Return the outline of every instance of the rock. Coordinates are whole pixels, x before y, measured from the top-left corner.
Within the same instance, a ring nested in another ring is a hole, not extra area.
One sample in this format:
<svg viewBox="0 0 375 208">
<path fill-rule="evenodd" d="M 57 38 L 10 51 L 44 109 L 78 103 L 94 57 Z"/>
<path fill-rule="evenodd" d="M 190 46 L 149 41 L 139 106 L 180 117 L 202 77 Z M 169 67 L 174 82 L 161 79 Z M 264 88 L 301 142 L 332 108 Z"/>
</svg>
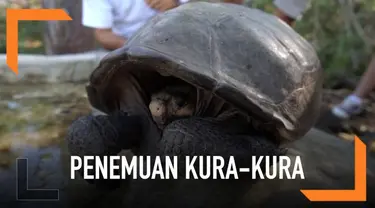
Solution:
<svg viewBox="0 0 375 208">
<path fill-rule="evenodd" d="M 352 141 L 354 141 L 354 135 L 352 134 L 343 133 L 339 133 L 338 136 L 339 137 L 345 140 Z"/>
<path fill-rule="evenodd" d="M 301 156 L 302 163 L 305 175 L 305 180 L 260 180 L 249 192 L 245 199 L 249 205 L 257 207 L 263 207 L 288 206 L 292 205 L 296 207 L 307 207 L 312 205 L 299 190 L 302 189 L 354 189 L 354 149 L 353 142 L 340 139 L 316 129 L 313 129 L 300 140 L 290 145 L 288 154 L 290 157 Z M 368 206 L 375 203 L 375 159 L 367 155 L 367 184 L 368 188 L 367 197 L 368 202 L 365 204 Z M 363 203 L 355 203 L 352 207 L 364 207 Z M 316 205 L 324 205 L 321 203 L 316 203 Z"/>
</svg>

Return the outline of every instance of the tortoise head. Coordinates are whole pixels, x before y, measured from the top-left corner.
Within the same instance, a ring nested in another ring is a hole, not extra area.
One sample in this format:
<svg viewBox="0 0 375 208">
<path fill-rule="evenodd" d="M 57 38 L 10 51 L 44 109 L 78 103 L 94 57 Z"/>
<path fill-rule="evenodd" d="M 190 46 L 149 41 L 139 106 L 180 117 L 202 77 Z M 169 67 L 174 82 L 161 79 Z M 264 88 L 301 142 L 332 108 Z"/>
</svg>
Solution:
<svg viewBox="0 0 375 208">
<path fill-rule="evenodd" d="M 161 90 L 151 95 L 151 101 L 149 107 L 153 119 L 159 128 L 162 129 L 168 124 L 174 120 L 186 117 L 193 116 L 196 108 L 197 94 L 196 88 L 186 83 L 186 84 L 180 83 L 182 84 L 176 85 L 167 86 Z"/>
</svg>

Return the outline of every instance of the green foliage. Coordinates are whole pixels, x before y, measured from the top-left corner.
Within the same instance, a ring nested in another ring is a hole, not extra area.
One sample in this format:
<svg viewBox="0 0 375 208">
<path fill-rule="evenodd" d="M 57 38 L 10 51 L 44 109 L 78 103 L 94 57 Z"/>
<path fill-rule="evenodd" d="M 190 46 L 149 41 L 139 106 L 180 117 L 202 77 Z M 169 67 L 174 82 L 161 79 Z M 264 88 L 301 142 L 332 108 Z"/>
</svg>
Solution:
<svg viewBox="0 0 375 208">
<path fill-rule="evenodd" d="M 43 32 L 45 28 L 44 27 L 44 22 L 40 21 L 20 21 L 19 24 L 19 37 L 20 53 L 44 53 L 44 48 L 42 44 L 38 47 L 28 47 L 22 44 L 22 41 L 28 40 L 33 41 L 43 42 Z"/>
<path fill-rule="evenodd" d="M 312 0 L 311 5 L 304 15 L 302 19 L 298 20 L 295 25 L 295 30 L 308 40 L 316 49 L 327 77 L 326 83 L 331 81 L 337 74 L 348 76 L 360 76 L 367 67 L 374 51 L 375 39 L 375 0 L 360 0 L 354 1 L 353 6 L 348 5 L 348 1 L 342 0 Z M 262 9 L 271 13 L 273 9 L 272 0 L 253 0 L 252 6 Z M 366 33 L 364 38 L 361 34 L 362 29 Z M 351 9 L 353 16 L 348 12 L 347 8 Z"/>
<path fill-rule="evenodd" d="M 43 38 L 44 23 L 41 21 L 20 21 L 19 24 L 19 36 L 18 40 L 19 46 L 19 53 L 34 53 L 32 54 L 38 53 L 36 54 L 44 53 L 44 49 L 42 44 L 38 46 L 33 46 L 32 43 L 35 42 L 42 42 Z M 6 20 L 5 16 L 1 15 L 0 16 L 0 53 L 5 53 L 6 51 L 6 40 L 5 36 L 6 32 Z"/>
<path fill-rule="evenodd" d="M 4 16 L 0 15 L 0 53 L 5 53 L 6 51 L 6 41 L 5 43 L 6 39 L 5 38 L 6 26 L 5 24 L 6 20 Z"/>
<path fill-rule="evenodd" d="M 353 17 L 345 10 L 345 6 L 341 5 L 336 1 L 315 0 L 310 10 L 304 16 L 302 20 L 297 23 L 296 30 L 310 41 L 314 43 L 325 70 L 328 76 L 339 73 L 351 76 L 360 76 L 367 67 L 371 58 L 374 49 L 373 45 L 365 40 L 355 28 L 354 24 L 358 24 L 361 29 L 366 28 L 368 29 L 367 37 L 374 39 L 370 42 L 375 43 L 374 34 L 375 22 L 370 20 L 375 20 L 374 0 L 369 0 L 358 2 L 353 9 Z"/>
<path fill-rule="evenodd" d="M 273 0 L 249 0 L 247 4 L 248 5 L 254 8 L 257 8 L 269 13 L 272 13 L 274 9 L 272 4 Z M 246 0 L 245 2 L 247 2 Z"/>
</svg>

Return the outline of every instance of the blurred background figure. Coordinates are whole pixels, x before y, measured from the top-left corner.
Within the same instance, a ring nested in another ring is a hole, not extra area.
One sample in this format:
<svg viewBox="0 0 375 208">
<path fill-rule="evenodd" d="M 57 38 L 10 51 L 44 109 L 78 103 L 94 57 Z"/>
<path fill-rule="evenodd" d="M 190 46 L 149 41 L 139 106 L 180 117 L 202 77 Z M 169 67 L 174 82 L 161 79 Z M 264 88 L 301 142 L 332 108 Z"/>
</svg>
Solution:
<svg viewBox="0 0 375 208">
<path fill-rule="evenodd" d="M 123 46 L 128 39 L 148 20 L 160 12 L 162 12 L 176 7 L 184 3 L 188 2 L 188 0 L 126 0 L 83 0 L 82 13 L 82 24 L 87 27 L 93 28 L 95 37 L 98 43 L 106 50 L 114 50 Z"/>
<path fill-rule="evenodd" d="M 160 12 L 163 12 L 174 8 L 182 4 L 189 2 L 189 0 L 94 0 L 83 0 L 82 11 L 82 24 L 87 27 L 93 28 L 96 41 L 100 44 L 100 46 L 107 50 L 114 50 L 123 46 L 128 39 L 144 24 L 151 18 Z M 242 4 L 244 0 L 225 0 L 225 2 Z"/>
</svg>

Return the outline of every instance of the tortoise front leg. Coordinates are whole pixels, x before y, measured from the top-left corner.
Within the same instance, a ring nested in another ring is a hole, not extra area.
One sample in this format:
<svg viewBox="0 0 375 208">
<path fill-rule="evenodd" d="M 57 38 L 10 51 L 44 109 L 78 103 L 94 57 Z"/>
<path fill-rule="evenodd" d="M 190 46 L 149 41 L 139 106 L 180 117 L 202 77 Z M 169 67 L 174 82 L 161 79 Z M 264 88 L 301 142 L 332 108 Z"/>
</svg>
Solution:
<svg viewBox="0 0 375 208">
<path fill-rule="evenodd" d="M 81 157 L 86 156 L 106 156 L 117 155 L 122 149 L 130 149 L 138 145 L 142 137 L 142 119 L 137 116 L 129 116 L 123 112 L 118 112 L 114 114 L 94 116 L 90 115 L 81 117 L 72 123 L 68 130 L 68 134 L 66 138 L 70 154 L 72 155 Z M 102 188 L 118 188 L 119 184 L 118 181 L 112 180 L 87 180 L 89 183 L 94 184 Z M 78 171 L 82 176 L 83 172 Z"/>
<path fill-rule="evenodd" d="M 251 167 L 251 157 L 265 155 L 279 155 L 282 153 L 276 144 L 274 144 L 266 138 L 254 130 L 245 129 L 240 126 L 240 122 L 222 122 L 212 118 L 189 118 L 175 121 L 170 124 L 164 129 L 162 138 L 158 140 L 155 148 L 159 151 L 155 155 L 166 156 L 179 156 L 178 166 L 179 172 L 178 179 L 164 180 L 132 180 L 130 184 L 129 190 L 126 201 L 128 207 L 136 207 L 140 208 L 147 207 L 153 208 L 162 207 L 166 208 L 173 207 L 184 207 L 188 208 L 195 207 L 218 208 L 224 208 L 231 207 L 236 208 L 241 207 L 241 202 L 244 195 L 255 181 L 250 178 L 250 173 L 239 174 L 239 180 L 229 179 L 223 180 L 205 179 L 192 179 L 188 180 L 184 178 L 185 168 L 185 156 L 221 156 L 227 159 L 231 156 L 235 157 L 237 168 L 242 168 Z M 149 155 L 149 152 L 141 152 L 140 155 Z"/>
</svg>

